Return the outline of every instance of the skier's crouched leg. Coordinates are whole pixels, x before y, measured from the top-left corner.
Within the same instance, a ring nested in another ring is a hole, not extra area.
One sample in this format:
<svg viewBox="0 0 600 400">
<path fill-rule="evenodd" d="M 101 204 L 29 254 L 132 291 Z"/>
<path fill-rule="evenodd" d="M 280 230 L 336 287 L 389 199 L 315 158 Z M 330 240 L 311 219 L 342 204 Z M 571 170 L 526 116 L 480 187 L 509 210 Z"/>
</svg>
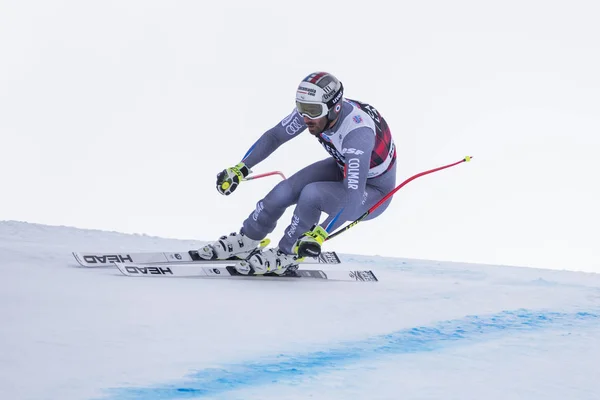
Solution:
<svg viewBox="0 0 600 400">
<path fill-rule="evenodd" d="M 279 183 L 261 200 L 257 202 L 254 210 L 243 223 L 243 231 L 250 237 L 259 239 L 263 239 L 275 229 L 277 223 L 288 207 L 296 203 L 300 193 L 288 179 Z"/>
<path fill-rule="evenodd" d="M 295 203 L 299 193 L 295 194 L 293 188 L 289 182 L 286 180 L 279 184 L 269 192 L 266 197 L 258 202 L 255 209 L 243 223 L 242 227 L 239 232 L 232 233 L 227 236 L 222 236 L 216 241 L 205 246 L 198 250 L 199 256 L 204 259 L 227 259 L 231 258 L 246 259 L 256 251 L 262 240 L 275 229 L 278 220 L 289 206 Z"/>
</svg>

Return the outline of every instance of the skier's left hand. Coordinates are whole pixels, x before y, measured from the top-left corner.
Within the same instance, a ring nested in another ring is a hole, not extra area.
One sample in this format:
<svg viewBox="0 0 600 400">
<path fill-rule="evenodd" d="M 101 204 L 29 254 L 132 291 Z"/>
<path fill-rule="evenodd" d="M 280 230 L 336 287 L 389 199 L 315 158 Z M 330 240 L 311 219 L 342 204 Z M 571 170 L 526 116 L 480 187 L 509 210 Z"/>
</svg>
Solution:
<svg viewBox="0 0 600 400">
<path fill-rule="evenodd" d="M 299 257 L 318 257 L 321 252 L 321 246 L 329 235 L 325 229 L 318 225 L 315 225 L 312 230 L 305 233 L 299 238 L 294 247 L 294 250 Z"/>
</svg>

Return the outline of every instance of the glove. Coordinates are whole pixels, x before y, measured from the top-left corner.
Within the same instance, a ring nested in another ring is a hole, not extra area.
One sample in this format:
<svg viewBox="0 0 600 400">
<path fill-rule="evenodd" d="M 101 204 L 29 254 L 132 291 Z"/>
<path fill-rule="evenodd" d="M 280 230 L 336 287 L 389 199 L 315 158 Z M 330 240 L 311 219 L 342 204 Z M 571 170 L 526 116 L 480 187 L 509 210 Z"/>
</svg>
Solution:
<svg viewBox="0 0 600 400">
<path fill-rule="evenodd" d="M 327 231 L 319 225 L 315 225 L 312 230 L 305 233 L 298 239 L 294 248 L 294 252 L 300 257 L 318 257 L 321 252 L 321 246 L 326 239 L 329 235 Z"/>
<path fill-rule="evenodd" d="M 251 170 L 242 162 L 233 167 L 228 168 L 224 170 L 217 175 L 216 187 L 219 193 L 227 196 L 231 194 L 236 189 L 239 184 L 244 178 L 250 174 Z"/>
</svg>

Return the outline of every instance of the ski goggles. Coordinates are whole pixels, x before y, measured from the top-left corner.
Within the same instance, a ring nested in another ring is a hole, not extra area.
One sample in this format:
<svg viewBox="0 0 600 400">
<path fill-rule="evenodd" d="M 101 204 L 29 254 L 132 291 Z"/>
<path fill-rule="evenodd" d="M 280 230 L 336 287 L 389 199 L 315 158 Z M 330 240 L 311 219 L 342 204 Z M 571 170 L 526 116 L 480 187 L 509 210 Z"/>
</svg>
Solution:
<svg viewBox="0 0 600 400">
<path fill-rule="evenodd" d="M 316 119 L 321 118 L 327 115 L 329 111 L 326 105 L 322 103 L 308 103 L 296 101 L 296 106 L 297 110 L 300 115 L 305 116 L 311 119 Z"/>
</svg>

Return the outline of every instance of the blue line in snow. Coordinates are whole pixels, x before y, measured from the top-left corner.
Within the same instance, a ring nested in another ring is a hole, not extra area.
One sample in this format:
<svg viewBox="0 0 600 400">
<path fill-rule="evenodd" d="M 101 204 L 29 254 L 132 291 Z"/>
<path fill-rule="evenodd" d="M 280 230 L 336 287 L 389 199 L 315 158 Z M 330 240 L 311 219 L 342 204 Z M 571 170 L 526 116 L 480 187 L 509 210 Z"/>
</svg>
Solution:
<svg viewBox="0 0 600 400">
<path fill-rule="evenodd" d="M 201 370 L 178 383 L 160 385 L 149 387 L 129 387 L 108 389 L 108 396 L 103 398 L 119 400 L 142 399 L 148 400 L 200 398 L 219 395 L 229 391 L 263 385 L 298 382 L 304 379 L 361 361 L 368 361 L 384 355 L 413 353 L 433 351 L 454 345 L 465 344 L 522 332 L 529 332 L 546 328 L 575 328 L 585 323 L 600 323 L 600 314 L 588 312 L 568 313 L 515 310 L 484 316 L 470 316 L 460 319 L 445 321 L 429 327 L 418 327 L 396 331 L 389 334 L 372 337 L 362 341 L 348 342 L 327 350 L 302 354 L 280 355 L 268 361 L 257 361 L 241 364 L 227 365 L 222 368 Z"/>
</svg>

